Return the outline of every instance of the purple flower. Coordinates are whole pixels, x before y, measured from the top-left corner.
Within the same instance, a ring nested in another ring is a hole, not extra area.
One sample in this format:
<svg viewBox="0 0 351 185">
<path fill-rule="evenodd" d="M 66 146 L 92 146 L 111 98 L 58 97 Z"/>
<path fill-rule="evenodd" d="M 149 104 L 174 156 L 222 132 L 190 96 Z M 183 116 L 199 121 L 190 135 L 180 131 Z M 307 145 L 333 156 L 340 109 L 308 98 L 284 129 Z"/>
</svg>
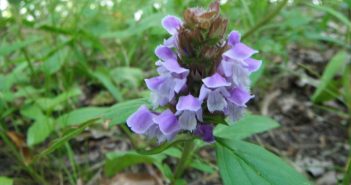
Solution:
<svg viewBox="0 0 351 185">
<path fill-rule="evenodd" d="M 206 124 L 199 124 L 194 132 L 195 135 L 202 138 L 203 141 L 211 143 L 212 142 L 214 142 L 213 127 L 212 125 Z"/>
<path fill-rule="evenodd" d="M 216 111 L 222 112 L 226 115 L 233 121 L 238 120 L 242 113 L 247 102 L 253 97 L 247 89 L 241 86 L 235 86 L 230 83 L 223 77 L 217 73 L 202 80 L 204 84 L 201 88 L 199 98 L 202 101 L 207 98 L 207 106 L 208 110 L 212 113 Z"/>
<path fill-rule="evenodd" d="M 127 124 L 131 129 L 134 132 L 140 134 L 145 134 L 150 127 L 155 124 L 153 120 L 154 116 L 155 116 L 147 107 L 143 105 L 134 113 L 130 116 L 129 117 L 126 122 L 127 122 Z"/>
<path fill-rule="evenodd" d="M 245 89 L 241 87 L 235 87 L 231 89 L 230 90 L 229 92 L 230 96 L 226 98 L 228 99 L 228 100 L 238 106 L 245 107 L 247 102 L 253 97 L 250 93 L 250 92 Z"/>
<path fill-rule="evenodd" d="M 162 25 L 165 30 L 172 36 L 164 41 L 164 45 L 168 47 L 175 47 L 176 45 L 176 43 L 178 31 L 182 25 L 182 21 L 177 17 L 168 15 L 162 19 Z"/>
<path fill-rule="evenodd" d="M 144 135 L 149 138 L 155 138 L 160 142 L 171 140 L 180 132 L 191 133 L 198 136 L 207 142 L 214 142 L 213 125 L 204 123 L 203 114 L 206 114 L 206 118 L 215 114 L 223 117 L 227 117 L 232 121 L 236 121 L 243 115 L 247 102 L 254 97 L 250 92 L 250 74 L 258 70 L 262 62 L 251 57 L 258 52 L 241 42 L 241 37 L 238 31 L 233 31 L 228 35 L 227 42 L 223 42 L 228 20 L 219 15 L 219 1 L 210 4 L 210 9 L 195 8 L 189 9 L 183 14 L 185 22 L 174 16 L 166 16 L 162 21 L 162 26 L 171 36 L 155 49 L 155 54 L 158 58 L 155 64 L 159 75 L 145 80 L 147 86 L 151 93 L 151 98 L 153 105 L 153 111 L 149 110 L 146 106 L 142 106 L 127 119 L 127 123 L 133 132 Z M 155 111 L 156 107 L 163 112 Z"/>
<path fill-rule="evenodd" d="M 227 107 L 224 111 L 225 115 L 228 116 L 229 120 L 234 123 L 235 121 L 239 120 L 242 116 L 244 112 L 245 107 L 241 106 L 237 106 L 236 104 L 229 102 Z"/>
<path fill-rule="evenodd" d="M 217 73 L 215 73 L 215 74 L 202 80 L 204 84 L 202 86 L 200 90 L 200 92 L 199 99 L 202 101 L 207 98 L 207 106 L 208 110 L 212 113 L 216 111 L 224 111 L 224 110 L 227 106 L 227 101 L 225 97 L 229 96 L 229 93 L 226 88 L 227 87 L 231 85 L 231 83 L 227 82 L 226 79 Z"/>
<path fill-rule="evenodd" d="M 148 88 L 152 91 L 152 101 L 155 108 L 159 106 L 163 106 L 171 102 L 174 98 L 176 93 L 179 93 L 186 85 L 186 80 L 189 70 L 182 67 L 178 64 L 176 54 L 169 48 L 165 46 L 158 46 L 155 51 L 155 53 L 162 61 L 156 62 L 160 76 L 154 77 L 149 79 L 145 79 L 146 84 Z"/>
<path fill-rule="evenodd" d="M 176 116 L 169 110 L 165 110 L 165 111 L 158 115 L 152 113 L 144 104 L 134 113 L 126 120 L 127 124 L 133 132 L 144 135 L 149 138 L 157 138 L 159 143 L 167 140 L 171 140 L 176 134 L 180 130 L 180 126 Z"/>
<path fill-rule="evenodd" d="M 161 132 L 165 135 L 167 136 L 171 136 L 175 134 L 180 130 L 180 126 L 176 116 L 174 115 L 175 114 L 168 109 L 166 110 L 156 117 L 154 118 L 154 122 L 158 124 Z"/>
<path fill-rule="evenodd" d="M 192 131 L 196 128 L 197 122 L 197 120 L 202 121 L 202 116 L 201 101 L 196 98 L 190 94 L 189 95 L 180 97 L 176 106 L 177 112 L 176 114 L 179 115 L 179 120 L 181 127 L 181 129 L 186 130 Z"/>
<path fill-rule="evenodd" d="M 169 33 L 172 35 L 178 34 L 177 33 L 178 29 L 181 27 L 182 23 L 182 21 L 177 17 L 168 15 L 162 19 L 162 25 L 167 31 Z"/>
<path fill-rule="evenodd" d="M 219 73 L 223 74 L 234 85 L 238 86 L 249 87 L 250 83 L 249 74 L 259 69 L 262 62 L 258 60 L 251 58 L 257 51 L 240 42 L 240 35 L 237 31 L 232 31 L 228 37 L 228 44 L 230 47 L 230 49 L 224 53 L 223 53 L 221 62 L 218 69 Z"/>
</svg>

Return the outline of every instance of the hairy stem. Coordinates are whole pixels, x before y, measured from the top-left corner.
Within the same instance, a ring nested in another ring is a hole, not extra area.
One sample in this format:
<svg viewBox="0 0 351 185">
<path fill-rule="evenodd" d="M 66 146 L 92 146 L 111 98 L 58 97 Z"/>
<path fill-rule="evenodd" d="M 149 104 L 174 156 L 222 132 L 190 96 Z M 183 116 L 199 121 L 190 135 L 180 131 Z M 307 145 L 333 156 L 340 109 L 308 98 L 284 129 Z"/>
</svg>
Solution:
<svg viewBox="0 0 351 185">
<path fill-rule="evenodd" d="M 258 22 L 247 32 L 242 36 L 242 39 L 244 39 L 251 35 L 255 32 L 260 28 L 266 24 L 278 14 L 284 7 L 287 4 L 288 0 L 283 0 L 277 7 L 266 16 L 263 18 Z"/>
<path fill-rule="evenodd" d="M 181 177 L 184 171 L 187 167 L 189 163 L 191 160 L 192 155 L 194 151 L 195 146 L 194 140 L 191 140 L 184 143 L 184 149 L 181 157 L 179 162 L 176 167 L 174 173 L 174 177 L 172 180 L 171 184 L 174 185 L 177 179 Z"/>
</svg>

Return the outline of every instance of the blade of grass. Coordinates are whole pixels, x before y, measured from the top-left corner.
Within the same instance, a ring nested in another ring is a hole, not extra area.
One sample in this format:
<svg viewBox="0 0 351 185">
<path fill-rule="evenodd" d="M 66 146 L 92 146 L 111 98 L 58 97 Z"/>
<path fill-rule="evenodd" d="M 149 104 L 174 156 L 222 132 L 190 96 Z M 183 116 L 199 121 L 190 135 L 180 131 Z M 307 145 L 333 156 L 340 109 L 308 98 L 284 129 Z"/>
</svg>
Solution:
<svg viewBox="0 0 351 185">
<path fill-rule="evenodd" d="M 258 30 L 263 26 L 265 25 L 270 21 L 284 8 L 288 1 L 289 0 L 283 0 L 283 1 L 279 3 L 277 7 L 263 18 L 259 21 L 248 31 L 242 36 L 242 39 L 244 39 L 248 37 L 254 33 Z"/>
<path fill-rule="evenodd" d="M 250 26 L 251 28 L 254 24 L 254 20 L 253 15 L 250 10 L 247 3 L 249 1 L 244 0 L 240 0 L 241 4 L 242 4 L 243 8 L 247 15 L 249 24 L 250 24 Z"/>
<path fill-rule="evenodd" d="M 63 145 L 68 141 L 72 139 L 78 135 L 82 132 L 88 127 L 95 123 L 99 118 L 98 118 L 87 121 L 87 122 L 72 130 L 66 134 L 59 138 L 53 141 L 51 145 L 39 154 L 34 157 L 33 162 L 34 163 L 41 158 L 46 156 L 54 151 Z"/>
<path fill-rule="evenodd" d="M 329 14 L 330 15 L 334 17 L 340 21 L 350 29 L 351 27 L 351 21 L 344 15 L 336 10 L 333 9 L 327 6 L 323 6 L 315 5 L 308 3 L 304 2 L 306 3 L 303 3 L 311 7 L 320 11 L 322 11 Z"/>
</svg>

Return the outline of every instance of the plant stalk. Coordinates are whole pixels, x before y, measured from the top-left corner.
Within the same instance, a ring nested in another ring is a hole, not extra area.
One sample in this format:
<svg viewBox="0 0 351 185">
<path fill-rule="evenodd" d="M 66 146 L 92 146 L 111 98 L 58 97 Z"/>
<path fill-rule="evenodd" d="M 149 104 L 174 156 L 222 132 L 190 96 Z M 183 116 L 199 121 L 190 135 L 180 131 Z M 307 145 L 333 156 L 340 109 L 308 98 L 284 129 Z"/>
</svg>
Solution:
<svg viewBox="0 0 351 185">
<path fill-rule="evenodd" d="M 184 143 L 184 149 L 181 157 L 179 162 L 176 167 L 174 172 L 174 176 L 172 180 L 171 185 L 175 185 L 176 180 L 180 178 L 183 174 L 185 169 L 186 169 L 189 164 L 189 163 L 191 160 L 192 154 L 194 153 L 195 145 L 194 140 L 191 140 Z"/>
</svg>

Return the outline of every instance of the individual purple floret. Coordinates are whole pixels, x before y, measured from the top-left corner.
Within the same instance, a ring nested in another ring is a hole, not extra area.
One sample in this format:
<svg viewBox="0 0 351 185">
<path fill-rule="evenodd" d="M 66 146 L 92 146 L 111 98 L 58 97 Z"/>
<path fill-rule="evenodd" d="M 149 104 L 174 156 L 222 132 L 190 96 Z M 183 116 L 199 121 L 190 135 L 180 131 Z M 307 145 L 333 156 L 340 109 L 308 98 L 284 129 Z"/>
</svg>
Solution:
<svg viewBox="0 0 351 185">
<path fill-rule="evenodd" d="M 145 106 L 143 105 L 134 113 L 130 116 L 129 117 L 126 122 L 127 124 L 135 133 L 140 134 L 145 134 L 150 127 L 155 124 L 153 120 L 155 115 Z"/>
<path fill-rule="evenodd" d="M 228 44 L 230 47 L 230 49 L 223 53 L 222 58 L 218 71 L 222 74 L 231 82 L 236 86 L 248 88 L 250 83 L 249 75 L 253 72 L 258 70 L 262 62 L 251 58 L 253 54 L 257 53 L 257 51 L 240 42 L 240 35 L 237 31 L 232 31 L 228 37 Z"/>
<path fill-rule="evenodd" d="M 176 93 L 178 93 L 184 88 L 186 84 L 186 80 L 189 70 L 181 67 L 178 63 L 176 54 L 169 48 L 164 46 L 158 46 L 155 51 L 155 54 L 163 61 L 157 61 L 156 64 L 158 67 L 159 76 L 148 79 L 144 79 L 148 88 L 152 91 L 152 101 L 155 109 L 159 106 L 163 106 L 170 102 L 174 99 Z"/>
<path fill-rule="evenodd" d="M 163 142 L 163 141 L 172 139 L 177 133 L 180 129 L 179 123 L 176 117 L 171 110 L 166 110 L 158 115 L 152 112 L 145 106 L 142 106 L 126 120 L 127 124 L 135 133 L 142 134 L 150 138 L 157 138 L 159 142 Z"/>
<path fill-rule="evenodd" d="M 169 16 L 164 17 L 162 21 L 162 25 L 165 30 L 170 34 L 172 35 L 172 36 L 164 41 L 164 45 L 171 48 L 176 46 L 176 43 L 178 31 L 181 26 L 182 26 L 182 22 L 179 18 L 174 16 L 171 16 L 167 15 Z"/>
<path fill-rule="evenodd" d="M 202 116 L 201 101 L 189 94 L 190 95 L 180 97 L 176 106 L 177 112 L 176 114 L 179 116 L 179 120 L 181 127 L 181 129 L 186 130 L 193 131 L 196 127 L 198 121 L 202 121 Z"/>
<path fill-rule="evenodd" d="M 194 132 L 195 135 L 201 138 L 202 138 L 203 141 L 211 143 L 212 142 L 214 142 L 213 127 L 212 125 L 206 124 L 199 124 Z"/>
<path fill-rule="evenodd" d="M 259 52 L 242 43 L 240 34 L 236 31 L 231 31 L 227 38 L 225 34 L 228 20 L 219 15 L 219 0 L 210 5 L 208 10 L 200 8 L 189 8 L 184 13 L 184 21 L 174 16 L 166 16 L 162 21 L 162 26 L 171 36 L 155 49 L 155 54 L 158 58 L 156 64 L 158 76 L 150 78 L 145 80 L 147 86 L 150 90 L 153 110 L 149 110 L 146 106 L 142 106 L 128 118 L 127 123 L 131 130 L 148 138 L 155 138 L 160 142 L 172 140 L 179 133 L 193 134 L 207 142 L 214 142 L 212 117 L 216 116 L 233 123 L 241 118 L 246 108 L 247 102 L 254 97 L 250 91 L 250 74 L 258 70 L 262 62 L 251 57 Z"/>
<path fill-rule="evenodd" d="M 215 73 L 215 74 L 209 77 L 207 77 L 202 80 L 203 84 L 200 91 L 199 99 L 202 101 L 207 98 L 207 106 L 208 110 L 212 113 L 216 111 L 224 111 L 224 110 L 227 106 L 227 101 L 224 97 L 229 96 L 229 94 L 226 88 L 227 87 L 231 85 L 231 83 L 227 82 L 226 79 L 217 73 Z"/>
<path fill-rule="evenodd" d="M 180 129 L 180 125 L 176 117 L 173 112 L 168 109 L 166 110 L 156 117 L 154 119 L 155 123 L 157 123 L 162 133 L 167 136 L 171 136 L 177 133 Z"/>
</svg>

